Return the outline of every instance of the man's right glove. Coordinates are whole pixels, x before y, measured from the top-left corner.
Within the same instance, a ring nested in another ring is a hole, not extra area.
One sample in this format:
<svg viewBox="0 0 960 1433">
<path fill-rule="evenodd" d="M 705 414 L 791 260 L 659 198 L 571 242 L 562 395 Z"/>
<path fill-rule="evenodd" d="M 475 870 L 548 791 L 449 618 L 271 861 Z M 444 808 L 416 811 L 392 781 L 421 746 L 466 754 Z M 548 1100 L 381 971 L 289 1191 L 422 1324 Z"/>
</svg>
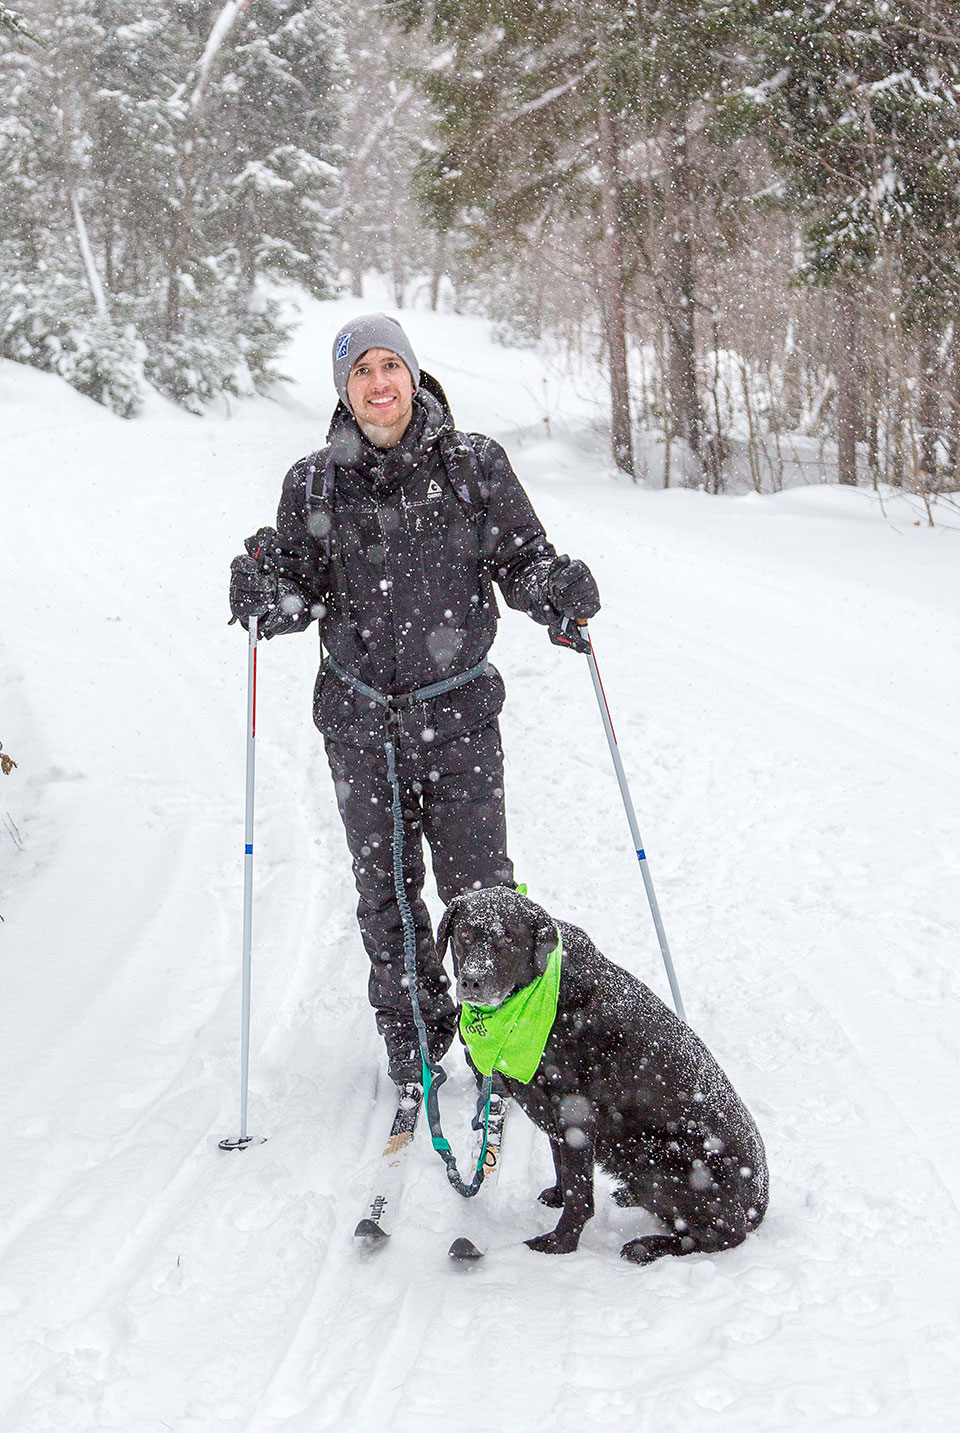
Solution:
<svg viewBox="0 0 960 1433">
<path fill-rule="evenodd" d="M 596 582 L 586 564 L 580 559 L 557 556 L 546 583 L 549 601 L 558 614 L 557 618 L 548 624 L 548 633 L 553 644 L 587 655 L 590 651 L 589 643 L 581 633 L 577 619 L 585 620 L 595 615 L 600 609 L 599 593 Z"/>
<path fill-rule="evenodd" d="M 246 628 L 251 617 L 261 618 L 276 607 L 279 591 L 275 559 L 276 532 L 271 528 L 262 528 L 245 542 L 246 554 L 234 558 L 231 564 L 230 605 L 233 617 Z"/>
<path fill-rule="evenodd" d="M 561 615 L 579 619 L 591 619 L 600 609 L 599 593 L 596 582 L 586 564 L 581 559 L 571 559 L 566 556 L 557 556 L 547 580 L 547 592 L 551 603 Z"/>
</svg>

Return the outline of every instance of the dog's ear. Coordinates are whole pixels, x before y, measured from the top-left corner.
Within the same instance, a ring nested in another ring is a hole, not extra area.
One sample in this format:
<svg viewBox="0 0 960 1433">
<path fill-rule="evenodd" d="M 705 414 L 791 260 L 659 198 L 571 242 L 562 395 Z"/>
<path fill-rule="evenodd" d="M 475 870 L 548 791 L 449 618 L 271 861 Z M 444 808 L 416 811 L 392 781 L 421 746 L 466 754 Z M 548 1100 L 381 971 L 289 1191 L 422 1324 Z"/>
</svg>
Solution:
<svg viewBox="0 0 960 1433">
<path fill-rule="evenodd" d="M 541 976 L 545 971 L 550 957 L 556 948 L 559 941 L 559 933 L 557 927 L 547 918 L 537 924 L 535 931 L 535 944 L 534 961 L 537 974 Z"/>
<path fill-rule="evenodd" d="M 461 902 L 461 897 L 454 897 L 448 905 L 442 917 L 437 930 L 436 943 L 437 953 L 440 961 L 444 961 L 451 932 L 451 928 L 459 909 Z"/>
</svg>

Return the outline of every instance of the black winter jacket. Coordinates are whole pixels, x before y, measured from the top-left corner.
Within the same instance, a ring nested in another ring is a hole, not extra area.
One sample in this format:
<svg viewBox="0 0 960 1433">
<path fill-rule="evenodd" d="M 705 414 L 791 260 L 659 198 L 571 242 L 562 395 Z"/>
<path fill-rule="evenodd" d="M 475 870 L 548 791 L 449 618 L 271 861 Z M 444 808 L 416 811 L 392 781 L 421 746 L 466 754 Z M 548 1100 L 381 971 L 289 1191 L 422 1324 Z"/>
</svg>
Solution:
<svg viewBox="0 0 960 1433">
<path fill-rule="evenodd" d="M 442 387 L 423 373 L 409 427 L 398 445 L 383 451 L 370 444 L 342 402 L 333 415 L 326 448 L 295 463 L 285 478 L 276 522 L 281 551 L 280 610 L 267 622 L 267 635 L 303 630 L 317 617 L 322 646 L 343 668 L 382 693 L 403 694 L 473 668 L 484 659 L 494 638 L 498 614 L 492 581 L 497 583 L 507 603 L 546 625 L 558 616 L 547 595 L 547 582 L 556 555 L 500 444 L 482 435 L 457 435 Z M 478 728 L 501 711 L 504 695 L 502 679 L 491 665 L 483 675 L 452 691 L 400 713 L 398 733 L 401 748 L 443 741 Z M 327 738 L 359 747 L 381 746 L 385 736 L 385 709 L 343 682 L 323 661 L 314 694 L 314 721 Z M 319 501 L 329 452 L 334 459 L 334 485 L 329 501 Z"/>
</svg>

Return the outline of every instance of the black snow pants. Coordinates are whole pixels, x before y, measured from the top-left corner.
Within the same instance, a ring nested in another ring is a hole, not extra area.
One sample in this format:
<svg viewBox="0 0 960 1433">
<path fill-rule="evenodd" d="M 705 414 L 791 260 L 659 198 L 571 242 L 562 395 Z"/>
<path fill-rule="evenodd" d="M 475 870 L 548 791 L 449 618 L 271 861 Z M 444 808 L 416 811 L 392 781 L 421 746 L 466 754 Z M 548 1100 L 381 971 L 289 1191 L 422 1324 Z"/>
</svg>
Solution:
<svg viewBox="0 0 960 1433">
<path fill-rule="evenodd" d="M 425 875 L 423 836 L 429 844 L 438 892 L 445 904 L 467 889 L 514 883 L 512 865 L 506 853 L 502 750 L 496 718 L 475 731 L 439 744 L 418 743 L 417 749 L 396 751 L 403 818 L 403 873 L 416 930 L 419 997 L 432 1059 L 441 1059 L 456 1034 L 457 1014 L 449 993 L 449 980 L 437 956 L 429 915 L 421 895 Z M 404 973 L 404 937 L 393 872 L 393 799 L 384 749 L 361 749 L 327 739 L 325 743 L 359 894 L 358 922 L 370 963 L 369 998 L 388 1053 L 390 1076 L 398 1081 L 420 1078 L 420 1050 Z"/>
</svg>

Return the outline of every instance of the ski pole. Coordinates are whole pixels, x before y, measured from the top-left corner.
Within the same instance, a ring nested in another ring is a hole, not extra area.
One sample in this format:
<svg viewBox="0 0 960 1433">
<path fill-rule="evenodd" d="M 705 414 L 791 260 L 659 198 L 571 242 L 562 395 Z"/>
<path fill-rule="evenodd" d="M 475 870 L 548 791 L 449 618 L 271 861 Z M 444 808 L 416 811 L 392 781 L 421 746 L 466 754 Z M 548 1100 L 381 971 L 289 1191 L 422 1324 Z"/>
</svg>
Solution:
<svg viewBox="0 0 960 1433">
<path fill-rule="evenodd" d="M 256 713 L 257 647 L 258 618 L 249 618 L 246 771 L 242 969 L 240 1097 L 240 1132 L 237 1138 L 220 1140 L 219 1147 L 225 1150 L 241 1149 L 252 1143 L 262 1143 L 265 1139 L 247 1134 L 248 1079 L 249 1075 L 251 960 L 252 938 L 254 797 Z"/>
<path fill-rule="evenodd" d="M 676 1012 L 684 1022 L 686 1017 L 678 982 L 651 877 L 610 714 L 586 622 L 580 622 L 579 627 L 589 646 L 587 655 L 592 679 L 619 785 L 659 943 Z"/>
</svg>

